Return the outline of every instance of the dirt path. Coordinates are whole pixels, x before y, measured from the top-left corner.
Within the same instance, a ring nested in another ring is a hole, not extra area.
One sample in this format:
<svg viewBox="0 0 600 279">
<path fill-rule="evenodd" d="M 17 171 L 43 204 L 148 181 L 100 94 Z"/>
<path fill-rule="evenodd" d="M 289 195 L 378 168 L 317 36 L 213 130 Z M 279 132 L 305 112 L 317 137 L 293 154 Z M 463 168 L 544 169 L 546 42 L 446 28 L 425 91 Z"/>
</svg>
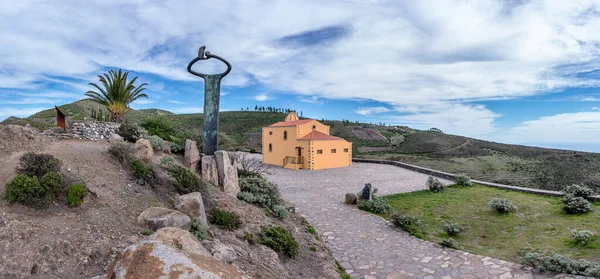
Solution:
<svg viewBox="0 0 600 279">
<path fill-rule="evenodd" d="M 141 239 L 140 231 L 143 229 L 137 225 L 136 218 L 147 207 L 160 204 L 159 200 L 151 190 L 130 180 L 130 175 L 107 154 L 108 143 L 77 140 L 63 140 L 49 143 L 42 152 L 51 154 L 62 160 L 62 173 L 72 173 L 85 179 L 86 187 L 98 194 L 96 198 L 90 193 L 81 207 L 72 209 L 63 204 L 55 204 L 44 210 L 36 210 L 17 204 L 10 204 L 4 200 L 0 200 L 0 265 L 0 278 L 22 278 L 30 276 L 34 278 L 85 278 L 106 273 L 105 267 L 117 250 Z M 10 155 L 0 156 L 0 194 L 4 193 L 4 186 L 14 175 L 14 168 L 23 152 L 18 152 Z"/>
<path fill-rule="evenodd" d="M 284 197 L 289 200 L 295 202 L 298 213 L 305 216 L 321 234 L 336 258 L 352 277 L 369 279 L 378 278 L 535 278 L 575 278 L 563 275 L 544 275 L 536 274 L 518 264 L 451 249 L 445 249 L 436 244 L 418 239 L 391 225 L 381 218 L 343 203 L 345 192 L 359 192 L 365 183 L 371 183 L 383 194 L 399 193 L 425 189 L 426 175 L 391 166 L 377 164 L 355 163 L 350 167 L 346 168 L 312 171 L 301 170 L 297 171 L 279 168 L 272 168 L 268 179 L 278 184 Z"/>
</svg>

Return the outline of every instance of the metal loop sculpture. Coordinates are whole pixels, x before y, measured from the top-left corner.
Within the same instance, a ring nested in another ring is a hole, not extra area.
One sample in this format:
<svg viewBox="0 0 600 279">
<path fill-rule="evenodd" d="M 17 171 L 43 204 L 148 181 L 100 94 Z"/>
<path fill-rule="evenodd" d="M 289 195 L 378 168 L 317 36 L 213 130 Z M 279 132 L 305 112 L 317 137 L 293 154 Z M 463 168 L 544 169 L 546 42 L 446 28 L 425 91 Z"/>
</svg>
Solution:
<svg viewBox="0 0 600 279">
<path fill-rule="evenodd" d="M 220 85 L 221 79 L 227 75 L 231 70 L 232 68 L 230 63 L 224 59 L 207 51 L 205 53 L 205 45 L 199 48 L 198 57 L 195 58 L 188 64 L 187 71 L 196 76 L 203 78 L 205 82 L 204 115 L 202 139 L 202 153 L 209 155 L 213 155 L 218 149 L 218 134 L 219 128 L 218 124 L 219 118 L 220 94 Z M 201 60 L 206 60 L 214 58 L 223 62 L 227 65 L 227 69 L 225 72 L 218 74 L 204 74 L 193 71 L 192 68 L 193 64 Z"/>
</svg>

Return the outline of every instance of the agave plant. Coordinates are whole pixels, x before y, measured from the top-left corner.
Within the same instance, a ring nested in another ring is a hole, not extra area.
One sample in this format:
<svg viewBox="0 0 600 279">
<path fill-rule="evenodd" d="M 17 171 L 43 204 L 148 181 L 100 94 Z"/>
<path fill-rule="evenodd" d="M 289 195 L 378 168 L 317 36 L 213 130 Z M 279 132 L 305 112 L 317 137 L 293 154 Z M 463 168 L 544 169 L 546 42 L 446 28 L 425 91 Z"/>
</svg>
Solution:
<svg viewBox="0 0 600 279">
<path fill-rule="evenodd" d="M 106 106 L 111 115 L 111 120 L 118 122 L 121 122 L 125 114 L 129 109 L 129 104 L 134 101 L 140 98 L 148 98 L 148 96 L 142 92 L 147 84 L 146 82 L 136 87 L 134 84 L 138 77 L 136 76 L 128 82 L 128 76 L 129 72 L 119 69 L 118 72 L 111 70 L 103 75 L 98 75 L 99 80 L 102 87 L 94 83 L 89 83 L 89 85 L 93 86 L 100 92 L 89 91 L 84 94 L 97 102 Z"/>
</svg>

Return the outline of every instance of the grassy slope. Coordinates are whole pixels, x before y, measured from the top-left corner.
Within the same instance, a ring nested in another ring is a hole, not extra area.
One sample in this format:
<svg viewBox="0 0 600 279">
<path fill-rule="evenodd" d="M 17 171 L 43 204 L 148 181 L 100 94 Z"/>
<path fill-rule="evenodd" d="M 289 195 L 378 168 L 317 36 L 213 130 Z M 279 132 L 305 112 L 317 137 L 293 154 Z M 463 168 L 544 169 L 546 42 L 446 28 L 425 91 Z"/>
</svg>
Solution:
<svg viewBox="0 0 600 279">
<path fill-rule="evenodd" d="M 519 262 L 521 258 L 519 251 L 535 251 L 545 253 L 558 253 L 577 259 L 583 258 L 600 262 L 600 251 L 598 247 L 598 239 L 591 245 L 585 248 L 573 246 L 570 242 L 570 229 L 587 229 L 600 234 L 599 210 L 583 215 L 567 215 L 562 210 L 562 204 L 559 198 L 541 196 L 503 190 L 476 185 L 472 188 L 456 187 L 450 187 L 443 193 L 433 193 L 429 191 L 421 191 L 387 196 L 391 205 L 401 214 L 422 215 L 421 219 L 425 227 L 425 239 L 438 243 L 443 239 L 448 238 L 442 228 L 442 222 L 456 222 L 467 228 L 465 232 L 455 238 L 463 250 L 478 254 Z M 487 204 L 493 197 L 510 198 L 518 208 L 518 212 L 505 215 L 501 215 L 492 210 Z M 596 203 L 594 207 L 598 208 L 600 203 Z"/>
</svg>

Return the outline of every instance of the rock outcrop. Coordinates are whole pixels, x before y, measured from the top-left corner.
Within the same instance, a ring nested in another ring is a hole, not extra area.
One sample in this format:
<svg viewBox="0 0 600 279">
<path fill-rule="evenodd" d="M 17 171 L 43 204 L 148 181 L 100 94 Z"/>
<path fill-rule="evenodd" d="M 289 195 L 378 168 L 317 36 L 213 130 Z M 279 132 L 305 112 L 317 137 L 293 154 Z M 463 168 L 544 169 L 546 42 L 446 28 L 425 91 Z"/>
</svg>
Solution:
<svg viewBox="0 0 600 279">
<path fill-rule="evenodd" d="M 241 279 L 247 277 L 234 266 L 218 260 L 208 255 L 205 249 L 199 248 L 203 245 L 196 240 L 189 237 L 187 232 L 174 228 L 168 228 L 157 232 L 158 236 L 133 244 L 120 252 L 110 266 L 106 278 L 117 279 L 135 278 L 144 279 L 185 279 L 189 278 L 224 279 Z"/>
<path fill-rule="evenodd" d="M 175 208 L 179 211 L 186 214 L 191 218 L 200 218 L 204 224 L 208 224 L 207 221 L 207 217 L 204 204 L 201 193 L 197 192 L 194 192 L 186 195 L 179 196 L 175 202 Z"/>
<path fill-rule="evenodd" d="M 148 140 L 144 139 L 140 139 L 136 141 L 135 146 L 135 157 L 147 163 L 151 163 L 154 156 L 154 154 L 152 146 Z"/>
<path fill-rule="evenodd" d="M 356 194 L 352 193 L 347 193 L 345 197 L 345 204 L 349 204 L 352 205 L 357 204 L 357 200 L 358 198 Z"/>
<path fill-rule="evenodd" d="M 119 142 L 123 142 L 124 141 L 122 137 L 120 135 L 116 134 L 115 135 L 114 133 L 110 135 L 108 139 L 109 143 L 114 144 Z"/>
<path fill-rule="evenodd" d="M 218 184 L 222 189 L 225 193 L 236 198 L 240 190 L 235 154 L 226 151 L 220 150 L 215 152 L 215 157 L 218 174 Z"/>
<path fill-rule="evenodd" d="M 192 171 L 195 172 L 199 171 L 198 170 L 198 163 L 200 160 L 200 155 L 197 147 L 197 143 L 198 142 L 187 139 L 185 142 L 184 165 Z"/>
<path fill-rule="evenodd" d="M 203 155 L 201 159 L 201 177 L 205 180 L 209 181 L 215 185 L 219 185 L 218 174 L 218 172 L 216 162 L 214 156 Z"/>
<path fill-rule="evenodd" d="M 189 230 L 191 223 L 191 219 L 186 215 L 178 211 L 168 209 L 159 207 L 150 207 L 141 213 L 138 218 L 138 223 L 146 228 L 155 231 L 167 227 L 177 227 L 182 229 Z"/>
</svg>

